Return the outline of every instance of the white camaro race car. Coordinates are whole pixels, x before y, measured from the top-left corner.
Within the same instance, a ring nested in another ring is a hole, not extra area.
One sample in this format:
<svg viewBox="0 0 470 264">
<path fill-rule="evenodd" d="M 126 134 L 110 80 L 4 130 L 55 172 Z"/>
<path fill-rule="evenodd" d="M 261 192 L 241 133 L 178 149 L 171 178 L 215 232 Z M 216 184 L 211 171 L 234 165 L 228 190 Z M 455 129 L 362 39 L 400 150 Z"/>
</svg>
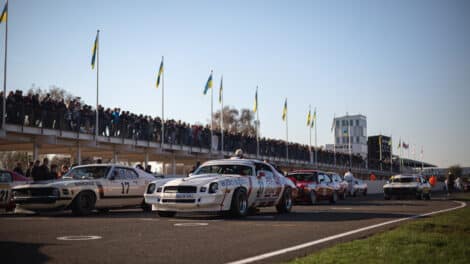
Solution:
<svg viewBox="0 0 470 264">
<path fill-rule="evenodd" d="M 270 164 L 256 160 L 234 158 L 204 162 L 193 174 L 185 178 L 170 180 L 156 180 L 149 185 L 145 194 L 145 202 L 152 205 L 152 210 L 157 211 L 161 217 L 172 217 L 178 212 L 227 212 L 236 217 L 242 217 L 247 215 L 249 210 L 258 207 L 276 206 L 277 211 L 281 213 L 287 213 L 291 211 L 293 194 L 296 188 L 292 181 L 285 177 Z"/>
<path fill-rule="evenodd" d="M 33 211 L 58 210 L 64 210 L 71 209 L 74 214 L 79 215 L 86 215 L 90 213 L 95 209 L 101 211 L 105 211 L 116 208 L 141 207 L 145 210 L 149 211 L 151 207 L 144 203 L 144 199 L 143 195 L 148 184 L 155 179 L 155 177 L 141 170 L 126 166 L 110 164 L 96 164 L 73 167 L 61 180 L 45 181 L 22 185 L 17 186 L 12 189 L 13 197 L 13 201 L 17 204 L 17 208 Z"/>
</svg>

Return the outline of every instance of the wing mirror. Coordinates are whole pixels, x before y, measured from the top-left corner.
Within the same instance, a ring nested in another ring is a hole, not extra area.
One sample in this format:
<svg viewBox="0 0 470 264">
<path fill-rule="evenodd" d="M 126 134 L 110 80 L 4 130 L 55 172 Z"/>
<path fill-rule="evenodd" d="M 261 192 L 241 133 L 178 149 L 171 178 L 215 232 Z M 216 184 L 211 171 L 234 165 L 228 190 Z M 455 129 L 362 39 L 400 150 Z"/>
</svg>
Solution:
<svg viewBox="0 0 470 264">
<path fill-rule="evenodd" d="M 117 175 L 118 175 L 118 173 L 115 169 L 115 172 L 114 170 L 110 176 L 109 175 L 109 180 L 115 180 Z"/>
</svg>

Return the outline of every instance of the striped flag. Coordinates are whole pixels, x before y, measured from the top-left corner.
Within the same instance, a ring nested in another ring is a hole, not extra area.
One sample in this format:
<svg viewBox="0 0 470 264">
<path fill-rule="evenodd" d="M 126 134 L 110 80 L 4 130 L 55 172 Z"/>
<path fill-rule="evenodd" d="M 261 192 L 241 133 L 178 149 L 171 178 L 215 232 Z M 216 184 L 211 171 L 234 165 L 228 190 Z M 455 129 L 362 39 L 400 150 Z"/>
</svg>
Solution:
<svg viewBox="0 0 470 264">
<path fill-rule="evenodd" d="M 253 110 L 256 114 L 258 107 L 258 86 L 257 86 L 255 94 L 255 97 Z"/>
<path fill-rule="evenodd" d="M 287 116 L 287 99 L 286 97 L 285 101 L 282 114 L 282 120 L 285 121 Z"/>
<path fill-rule="evenodd" d="M 221 79 L 219 91 L 219 103 L 222 103 L 223 95 L 223 77 L 222 75 Z"/>
<path fill-rule="evenodd" d="M 91 65 L 92 69 L 94 69 L 96 57 L 96 55 L 98 47 L 98 43 L 99 31 L 98 31 L 96 36 L 92 51 L 92 56 Z"/>
<path fill-rule="evenodd" d="M 212 69 L 209 77 L 206 83 L 203 93 L 205 96 L 207 93 L 208 89 L 212 88 L 213 84 L 212 77 L 213 73 Z"/>
<path fill-rule="evenodd" d="M 8 0 L 5 4 L 4 8 L 0 17 L 0 23 L 6 22 L 8 13 Z"/>
<path fill-rule="evenodd" d="M 162 59 L 159 69 L 156 83 L 156 88 L 158 89 L 161 79 L 164 69 L 164 67 L 163 56 Z"/>
<path fill-rule="evenodd" d="M 307 127 L 309 127 L 312 121 L 311 118 L 311 110 L 309 110 L 307 116 Z"/>
</svg>

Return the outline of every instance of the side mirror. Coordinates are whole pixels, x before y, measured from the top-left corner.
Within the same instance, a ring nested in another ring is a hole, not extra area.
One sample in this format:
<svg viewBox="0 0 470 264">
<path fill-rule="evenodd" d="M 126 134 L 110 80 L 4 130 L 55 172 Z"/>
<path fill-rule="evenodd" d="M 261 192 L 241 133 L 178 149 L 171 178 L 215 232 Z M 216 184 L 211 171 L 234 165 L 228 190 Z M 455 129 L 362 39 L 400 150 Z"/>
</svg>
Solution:
<svg viewBox="0 0 470 264">
<path fill-rule="evenodd" d="M 189 177 L 193 176 L 193 173 L 189 173 L 188 176 Z"/>
<path fill-rule="evenodd" d="M 114 170 L 108 179 L 111 180 L 115 180 L 118 173 L 115 169 L 115 172 Z"/>
</svg>

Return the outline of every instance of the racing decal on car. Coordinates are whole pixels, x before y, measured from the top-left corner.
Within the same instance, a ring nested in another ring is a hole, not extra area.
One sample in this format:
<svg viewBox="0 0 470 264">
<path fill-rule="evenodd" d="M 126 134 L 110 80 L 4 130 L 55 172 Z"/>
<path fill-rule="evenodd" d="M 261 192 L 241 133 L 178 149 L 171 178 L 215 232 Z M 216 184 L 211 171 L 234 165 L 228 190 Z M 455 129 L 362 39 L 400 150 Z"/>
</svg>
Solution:
<svg viewBox="0 0 470 264">
<path fill-rule="evenodd" d="M 101 183 L 97 182 L 96 184 L 97 184 L 99 196 L 100 198 L 104 198 L 104 189 Z"/>
<path fill-rule="evenodd" d="M 95 182 L 77 182 L 73 184 L 76 186 L 88 186 L 95 185 Z"/>
<path fill-rule="evenodd" d="M 236 178 L 234 179 L 227 179 L 220 182 L 220 184 L 222 187 L 239 186 L 247 184 L 246 179 L 240 178 Z"/>
</svg>

